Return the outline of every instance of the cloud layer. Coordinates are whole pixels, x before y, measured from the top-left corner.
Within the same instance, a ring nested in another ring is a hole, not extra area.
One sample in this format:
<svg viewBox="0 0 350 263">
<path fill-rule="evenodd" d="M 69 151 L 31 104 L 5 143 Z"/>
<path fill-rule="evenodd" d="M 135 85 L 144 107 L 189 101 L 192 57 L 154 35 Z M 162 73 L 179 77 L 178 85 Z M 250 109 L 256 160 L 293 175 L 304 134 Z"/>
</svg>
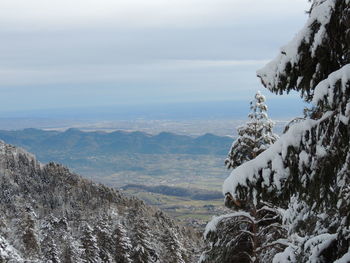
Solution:
<svg viewBox="0 0 350 263">
<path fill-rule="evenodd" d="M 248 23 L 247 18 L 255 20 L 262 18 L 267 19 L 272 17 L 295 16 L 300 12 L 300 7 L 305 7 L 305 0 L 264 0 L 260 1 L 252 0 L 162 0 L 62 0 L 54 0 L 50 1 L 44 0 L 2 0 L 0 6 L 0 20 L 1 24 L 20 27 L 33 26 L 41 28 L 53 26 L 93 26 L 104 25 L 115 26 L 124 28 L 129 26 L 144 27 L 150 26 L 157 27 L 180 26 L 184 27 L 195 26 L 201 26 L 226 25 L 229 23 Z"/>
<path fill-rule="evenodd" d="M 56 107 L 66 107 L 128 103 L 153 103 L 159 101 L 193 101 L 232 99 L 249 99 L 254 91 L 261 88 L 255 76 L 255 70 L 260 67 L 276 54 L 280 46 L 293 37 L 306 18 L 304 12 L 309 6 L 306 0 L 166 0 L 50 0 L 1 0 L 0 5 L 0 87 L 3 101 L 0 106 L 1 111 L 9 110 Z"/>
</svg>

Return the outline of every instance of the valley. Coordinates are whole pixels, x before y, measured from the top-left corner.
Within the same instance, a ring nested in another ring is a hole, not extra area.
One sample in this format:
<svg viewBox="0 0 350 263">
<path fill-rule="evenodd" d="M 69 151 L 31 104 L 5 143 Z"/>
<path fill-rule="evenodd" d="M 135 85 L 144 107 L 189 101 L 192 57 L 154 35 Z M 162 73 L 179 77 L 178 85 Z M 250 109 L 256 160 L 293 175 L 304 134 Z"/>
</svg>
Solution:
<svg viewBox="0 0 350 263">
<path fill-rule="evenodd" d="M 157 135 L 151 135 L 141 132 L 85 132 L 75 129 L 69 129 L 63 132 L 59 131 L 47 131 L 36 129 L 27 129 L 16 131 L 0 131 L 0 139 L 34 153 L 40 161 L 44 163 L 55 162 L 63 164 L 74 172 L 94 181 L 119 189 L 123 189 L 128 196 L 135 196 L 143 200 L 148 204 L 158 207 L 184 224 L 202 228 L 213 215 L 222 213 L 224 209 L 221 190 L 222 183 L 229 173 L 224 166 L 225 155 L 232 142 L 232 138 L 208 134 L 198 137 L 193 137 L 163 132 Z M 152 188 L 166 186 L 168 191 L 157 191 Z M 196 194 L 203 197 L 196 199 Z M 192 195 L 188 193 L 197 193 Z"/>
</svg>

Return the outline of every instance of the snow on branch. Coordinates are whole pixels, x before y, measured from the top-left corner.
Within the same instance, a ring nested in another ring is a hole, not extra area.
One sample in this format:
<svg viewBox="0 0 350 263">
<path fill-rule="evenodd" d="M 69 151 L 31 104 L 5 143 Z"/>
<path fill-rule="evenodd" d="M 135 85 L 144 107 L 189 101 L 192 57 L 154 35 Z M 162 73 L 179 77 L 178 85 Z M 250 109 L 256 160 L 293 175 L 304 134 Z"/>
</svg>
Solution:
<svg viewBox="0 0 350 263">
<path fill-rule="evenodd" d="M 277 193 L 281 191 L 284 183 L 290 175 L 290 170 L 285 163 L 290 147 L 294 148 L 296 151 L 300 150 L 298 157 L 299 159 L 299 170 L 304 166 L 309 165 L 309 160 L 305 151 L 299 147 L 304 143 L 305 145 L 305 136 L 313 129 L 337 115 L 343 123 L 347 124 L 350 116 L 350 103 L 347 102 L 348 98 L 341 95 L 350 92 L 350 63 L 332 74 L 326 79 L 318 84 L 315 89 L 314 103 L 320 105 L 329 105 L 318 119 L 306 119 L 296 123 L 269 148 L 256 157 L 256 158 L 245 163 L 233 170 L 229 177 L 225 181 L 223 187 L 223 194 L 231 193 L 234 199 L 240 200 L 237 195 L 237 189 L 240 187 L 247 187 L 250 185 L 255 185 L 259 181 L 262 187 L 266 188 L 268 192 L 276 191 Z M 320 157 L 326 156 L 326 149 L 322 141 L 325 137 L 318 133 L 319 138 L 316 144 L 316 154 Z M 335 100 L 336 98 L 343 99 L 344 101 Z"/>
<path fill-rule="evenodd" d="M 345 93 L 346 88 L 349 87 L 350 75 L 350 64 L 346 64 L 345 66 L 329 75 L 328 78 L 319 83 L 315 89 L 315 90 L 312 102 L 316 105 L 323 101 L 327 101 L 329 105 L 336 106 L 332 104 L 338 104 L 343 97 L 344 96 L 336 96 L 336 93 L 339 92 Z M 338 92 L 336 89 L 339 85 L 340 90 Z"/>
<path fill-rule="evenodd" d="M 349 251 L 340 258 L 337 260 L 333 262 L 335 263 L 346 263 L 350 262 L 350 249 L 349 247 Z"/>
<path fill-rule="evenodd" d="M 242 212 L 236 212 L 219 216 L 213 216 L 212 220 L 208 223 L 205 229 L 203 236 L 205 237 L 211 232 L 215 232 L 218 224 L 223 220 L 229 218 L 238 217 L 242 217 L 248 220 L 249 222 L 254 223 L 255 221 L 255 220 L 249 213 L 241 211 Z"/>
<path fill-rule="evenodd" d="M 307 62 L 304 58 L 309 57 L 313 58 L 317 57 L 317 52 L 318 48 L 325 44 L 324 41 L 328 41 L 327 28 L 334 10 L 336 2 L 335 0 L 314 0 L 308 20 L 302 30 L 285 46 L 281 50 L 278 56 L 264 67 L 256 72 L 257 74 L 266 88 L 273 92 L 278 93 L 287 92 L 292 89 L 300 90 L 306 87 L 310 87 L 310 84 L 318 84 L 314 81 L 317 76 L 312 76 L 306 77 L 304 73 Z M 317 68 L 318 61 L 316 60 L 312 62 L 312 67 Z M 304 53 L 300 52 L 302 48 Z M 305 80 L 310 77 L 311 79 Z"/>
<path fill-rule="evenodd" d="M 269 148 L 254 159 L 245 163 L 233 170 L 229 177 L 225 181 L 223 187 L 223 193 L 225 194 L 229 192 L 236 198 L 236 191 L 238 186 L 248 186 L 247 183 L 250 182 L 252 183 L 257 181 L 259 177 L 259 171 L 262 171 L 263 183 L 269 187 L 271 183 L 269 174 L 274 172 L 274 183 L 277 190 L 281 190 L 281 182 L 288 177 L 289 173 L 288 168 L 284 167 L 283 160 L 287 154 L 288 147 L 298 147 L 305 130 L 310 129 L 318 123 L 318 121 L 312 120 L 306 120 L 291 127 L 286 134 L 282 135 L 280 139 Z M 268 166 L 270 162 L 271 167 Z"/>
</svg>

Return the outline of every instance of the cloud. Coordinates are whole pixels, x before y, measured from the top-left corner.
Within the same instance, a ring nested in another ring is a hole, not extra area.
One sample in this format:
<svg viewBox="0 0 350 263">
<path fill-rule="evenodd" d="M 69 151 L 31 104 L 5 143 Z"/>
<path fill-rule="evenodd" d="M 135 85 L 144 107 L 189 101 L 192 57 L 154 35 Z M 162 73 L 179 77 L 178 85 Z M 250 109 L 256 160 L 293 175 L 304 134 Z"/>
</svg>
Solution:
<svg viewBox="0 0 350 263">
<path fill-rule="evenodd" d="M 132 0 L 22 0 L 2 0 L 0 3 L 0 21 L 2 27 L 27 28 L 46 28 L 80 26 L 95 26 L 134 27 L 159 27 L 172 26 L 177 27 L 206 26 L 215 26 L 230 23 L 247 23 L 261 19 L 269 19 L 269 17 L 300 15 L 300 9 L 307 9 L 308 4 L 306 0 L 243 0 Z"/>
<path fill-rule="evenodd" d="M 254 72 L 278 52 L 278 47 L 290 39 L 306 18 L 303 12 L 309 4 L 306 0 L 108 0 L 0 0 L 0 89 L 3 102 L 0 106 L 0 110 L 8 108 L 53 107 L 65 105 L 87 104 L 125 103 L 136 98 L 144 103 L 157 100 L 199 100 L 222 99 L 250 96 L 252 91 L 260 85 Z"/>
<path fill-rule="evenodd" d="M 33 68 L 29 67 L 5 68 L 0 68 L 0 77 L 1 81 L 0 88 L 3 87 L 25 85 L 63 84 L 92 83 L 106 83 L 121 81 L 128 81 L 132 82 L 136 80 L 140 82 L 153 79 L 156 83 L 157 79 L 161 79 L 168 75 L 176 75 L 180 76 L 192 72 L 207 74 L 206 72 L 214 69 L 229 70 L 233 72 L 239 70 L 247 70 L 243 67 L 256 68 L 265 64 L 269 61 L 267 60 L 178 60 L 161 60 L 145 62 L 137 64 L 130 63 L 116 64 L 94 64 L 88 65 L 84 64 L 71 66 L 51 67 L 39 67 Z"/>
<path fill-rule="evenodd" d="M 244 60 L 205 60 L 201 59 L 191 60 L 187 60 L 183 59 L 185 60 L 169 60 L 168 62 L 170 67 L 185 68 L 204 68 L 221 67 L 225 67 L 246 66 L 260 66 L 264 65 L 269 61 L 268 59 L 258 60 L 250 60 L 252 59 Z"/>
</svg>

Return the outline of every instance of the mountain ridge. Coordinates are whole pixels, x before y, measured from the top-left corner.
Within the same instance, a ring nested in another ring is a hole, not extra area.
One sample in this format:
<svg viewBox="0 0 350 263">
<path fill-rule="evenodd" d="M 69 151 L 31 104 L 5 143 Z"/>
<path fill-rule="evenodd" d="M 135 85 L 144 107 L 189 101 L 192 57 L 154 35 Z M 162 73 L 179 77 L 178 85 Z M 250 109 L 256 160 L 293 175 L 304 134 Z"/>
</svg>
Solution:
<svg viewBox="0 0 350 263">
<path fill-rule="evenodd" d="M 155 154 L 164 154 L 168 153 L 181 154 L 191 154 L 198 155 L 202 154 L 227 155 L 226 149 L 232 144 L 232 138 L 223 136 L 218 136 L 211 134 L 206 134 L 198 137 L 194 137 L 166 132 L 162 132 L 156 135 L 151 135 L 140 131 L 132 132 L 119 131 L 109 132 L 86 132 L 73 128 L 67 130 L 63 132 L 59 131 L 49 131 L 31 128 L 29 129 L 10 131 L 0 130 L 0 139 L 14 145 L 22 147 L 31 152 L 33 152 L 38 156 L 40 160 L 50 161 L 44 158 L 48 152 L 56 153 L 62 151 L 76 154 L 107 153 L 111 154 L 128 153 Z"/>
</svg>

